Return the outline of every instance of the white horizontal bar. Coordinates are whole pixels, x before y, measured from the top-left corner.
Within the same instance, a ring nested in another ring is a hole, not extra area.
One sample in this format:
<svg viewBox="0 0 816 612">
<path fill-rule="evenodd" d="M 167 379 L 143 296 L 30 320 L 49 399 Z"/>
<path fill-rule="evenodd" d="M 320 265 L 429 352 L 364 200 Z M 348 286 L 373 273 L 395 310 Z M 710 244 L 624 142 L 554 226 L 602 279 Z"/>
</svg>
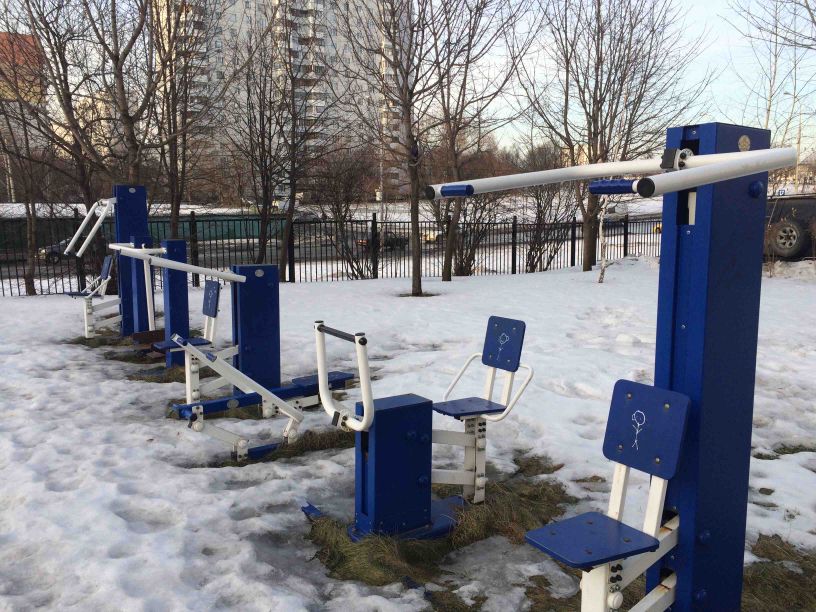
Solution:
<svg viewBox="0 0 816 612">
<path fill-rule="evenodd" d="M 520 188 L 564 182 L 585 180 L 615 176 L 654 174 L 661 172 L 661 157 L 648 159 L 591 164 L 533 172 L 508 175 L 433 185 L 426 189 L 426 195 L 435 199 L 441 198 L 442 188 L 463 187 L 471 187 L 473 195 Z M 741 152 L 690 156 L 684 160 L 684 169 L 659 175 L 660 177 L 681 176 L 692 170 L 726 162 L 735 162 L 762 166 L 767 163 L 768 153 L 776 153 L 785 158 L 786 162 L 768 169 L 774 169 L 795 164 L 795 149 L 773 149 Z M 762 171 L 757 169 L 735 176 L 716 179 L 723 180 Z M 699 185 L 715 181 L 709 180 L 696 183 Z M 790 156 L 790 150 L 794 154 L 792 162 Z"/>
<path fill-rule="evenodd" d="M 98 312 L 109 309 L 113 307 L 118 306 L 121 302 L 121 298 L 116 298 L 111 300 L 107 300 L 99 304 L 93 306 L 93 312 Z"/>
<path fill-rule="evenodd" d="M 630 612 L 661 612 L 667 609 L 674 603 L 675 597 L 675 589 L 677 581 L 677 577 L 674 572 L 667 577 L 634 606 L 630 610 Z"/>
<path fill-rule="evenodd" d="M 436 444 L 441 444 L 465 447 L 475 447 L 475 435 L 445 430 L 432 430 L 432 442 Z"/>
<path fill-rule="evenodd" d="M 231 384 L 230 381 L 223 377 L 220 376 L 201 384 L 200 391 L 202 395 L 208 395 L 217 390 Z"/>
<path fill-rule="evenodd" d="M 153 256 L 147 252 L 156 250 L 154 249 L 136 249 L 132 245 L 120 243 L 113 243 L 108 246 L 114 250 L 119 250 L 123 255 L 143 260 L 147 262 L 151 266 L 176 270 L 220 279 L 231 282 L 246 282 L 246 276 L 229 272 L 206 268 Z M 162 254 L 165 251 L 161 249 Z"/>
<path fill-rule="evenodd" d="M 214 439 L 218 440 L 236 448 L 243 442 L 245 446 L 248 446 L 249 441 L 241 436 L 228 431 L 220 427 L 211 424 L 203 420 L 195 421 L 197 429 L 196 430 Z"/>
<path fill-rule="evenodd" d="M 622 580 L 619 586 L 623 589 L 635 580 L 676 546 L 678 542 L 678 537 L 679 517 L 676 516 L 662 526 L 657 537 L 660 543 L 658 549 L 655 551 L 636 556 L 622 562 L 623 570 L 621 574 Z"/>
<path fill-rule="evenodd" d="M 431 480 L 433 484 L 467 485 L 473 485 L 475 481 L 475 472 L 471 471 L 449 470 L 444 470 L 434 469 L 432 472 L 432 476 Z"/>
<path fill-rule="evenodd" d="M 667 193 L 689 189 L 703 185 L 742 177 L 750 175 L 795 165 L 797 157 L 795 148 L 781 148 L 753 152 L 752 156 L 743 153 L 741 157 L 706 166 L 679 171 L 660 174 L 639 180 L 637 185 L 638 193 L 645 197 L 659 196 Z"/>
</svg>

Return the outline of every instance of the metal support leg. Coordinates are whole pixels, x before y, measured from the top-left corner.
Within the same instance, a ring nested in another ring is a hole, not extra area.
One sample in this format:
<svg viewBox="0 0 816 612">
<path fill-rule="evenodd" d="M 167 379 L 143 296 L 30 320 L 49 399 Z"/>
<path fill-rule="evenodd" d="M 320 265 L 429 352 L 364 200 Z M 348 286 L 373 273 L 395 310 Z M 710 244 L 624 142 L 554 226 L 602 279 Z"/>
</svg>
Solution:
<svg viewBox="0 0 816 612">
<path fill-rule="evenodd" d="M 186 403 L 190 404 L 201 399 L 200 384 L 200 364 L 197 358 L 189 352 L 185 352 L 185 376 L 186 398 Z"/>
</svg>

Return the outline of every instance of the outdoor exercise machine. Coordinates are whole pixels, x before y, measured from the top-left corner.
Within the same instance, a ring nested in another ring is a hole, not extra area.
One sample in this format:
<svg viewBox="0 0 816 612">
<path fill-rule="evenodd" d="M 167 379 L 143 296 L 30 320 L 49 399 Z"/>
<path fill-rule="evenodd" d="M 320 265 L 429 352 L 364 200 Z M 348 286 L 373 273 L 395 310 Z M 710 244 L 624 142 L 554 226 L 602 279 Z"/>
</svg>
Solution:
<svg viewBox="0 0 816 612">
<path fill-rule="evenodd" d="M 645 572 L 648 592 L 632 609 L 637 612 L 667 610 L 739 611 L 743 568 L 765 212 L 768 171 L 796 164 L 795 149 L 769 150 L 769 131 L 718 123 L 669 128 L 666 151 L 660 159 L 592 165 L 433 186 L 426 191 L 429 197 L 463 196 L 548 183 L 623 175 L 661 173 L 637 179 L 618 179 L 590 184 L 595 193 L 635 193 L 647 197 L 664 194 L 654 387 L 621 380 L 615 385 L 603 447 L 604 455 L 614 463 L 614 475 L 607 514 L 589 513 L 551 524 L 526 534 L 529 544 L 582 571 L 582 612 L 607 612 L 623 605 L 622 589 Z M 651 480 L 642 530 L 621 523 L 630 468 L 650 474 Z"/>
<path fill-rule="evenodd" d="M 179 418 L 187 421 L 190 429 L 227 444 L 236 460 L 260 459 L 280 446 L 295 439 L 298 426 L 303 419 L 303 409 L 319 404 L 317 375 L 297 377 L 285 385 L 281 383 L 279 278 L 277 265 L 234 265 L 231 273 L 222 273 L 221 278 L 232 282 L 232 345 L 215 350 L 214 344 L 221 286 L 217 281 L 206 281 L 203 308 L 205 321 L 203 338 L 192 338 L 174 332 L 168 342 L 154 344 L 155 348 L 184 358 L 186 403 L 173 405 L 171 409 Z M 212 424 L 211 419 L 233 409 L 259 405 L 264 419 L 283 415 L 289 418 L 280 440 L 273 443 L 253 446 L 249 439 Z M 186 276 L 183 283 L 173 283 L 165 277 L 165 331 L 174 329 L 172 317 L 175 308 L 187 309 Z M 332 372 L 328 374 L 331 389 L 343 388 L 354 378 L 352 373 Z M 215 378 L 202 383 L 199 374 L 204 367 L 218 374 Z M 204 399 L 226 387 L 232 387 L 231 392 L 220 398 Z M 176 249 L 177 256 L 182 257 L 184 249 Z M 151 256 L 151 265 L 161 265 Z M 197 273 L 213 276 L 210 271 Z"/>
<path fill-rule="evenodd" d="M 437 403 L 418 395 L 410 394 L 373 399 L 367 352 L 367 339 L 364 333 L 351 334 L 326 326 L 321 320 L 314 323 L 320 398 L 334 425 L 355 432 L 355 522 L 347 531 L 354 541 L 371 534 L 389 535 L 405 539 L 425 539 L 445 536 L 456 524 L 456 510 L 465 504 L 463 497 L 453 496 L 439 500 L 432 500 L 431 483 L 463 485 L 463 494 L 470 503 L 483 502 L 486 482 L 485 459 L 488 421 L 499 421 L 507 417 L 530 382 L 534 371 L 520 362 L 525 330 L 525 322 L 493 316 L 488 322 L 483 351 L 469 357 L 444 394 L 444 401 Z M 354 413 L 332 397 L 329 382 L 326 349 L 326 335 L 351 342 L 355 345 L 362 399 L 356 405 Z M 488 368 L 482 397 L 448 398 L 471 364 L 479 357 Z M 432 469 L 432 447 L 433 443 L 458 446 L 464 448 L 464 466 L 456 470 Z M 464 424 L 464 432 L 432 429 L 433 411 L 461 420 Z M 500 369 L 506 373 L 500 401 L 493 401 L 496 374 Z M 527 377 L 513 395 L 514 377 L 519 368 L 527 370 Z M 308 517 L 316 517 L 322 513 L 309 503 L 302 508 Z"/>
<path fill-rule="evenodd" d="M 82 258 L 109 215 L 114 214 L 114 241 L 118 243 L 128 242 L 142 244 L 153 244 L 149 233 L 146 191 L 143 186 L 116 185 L 113 189 L 113 197 L 97 201 L 91 207 L 64 251 L 66 255 L 74 254 Z M 116 264 L 118 290 L 120 334 L 122 337 L 131 336 L 135 332 L 143 332 L 149 329 L 146 307 L 146 293 L 144 289 L 145 276 L 140 262 L 128 258 L 117 253 Z M 81 235 L 90 226 L 87 236 L 77 248 Z"/>
<path fill-rule="evenodd" d="M 84 337 L 88 339 L 95 337 L 97 330 L 102 327 L 116 324 L 121 321 L 121 316 L 118 312 L 118 307 L 122 301 L 116 296 L 105 300 L 107 285 L 111 279 L 113 259 L 112 255 L 106 255 L 103 261 L 100 274 L 81 291 L 66 293 L 73 298 L 83 298 Z M 99 298 L 103 301 L 94 305 L 94 298 Z M 117 312 L 111 312 L 111 308 L 117 308 Z"/>
</svg>

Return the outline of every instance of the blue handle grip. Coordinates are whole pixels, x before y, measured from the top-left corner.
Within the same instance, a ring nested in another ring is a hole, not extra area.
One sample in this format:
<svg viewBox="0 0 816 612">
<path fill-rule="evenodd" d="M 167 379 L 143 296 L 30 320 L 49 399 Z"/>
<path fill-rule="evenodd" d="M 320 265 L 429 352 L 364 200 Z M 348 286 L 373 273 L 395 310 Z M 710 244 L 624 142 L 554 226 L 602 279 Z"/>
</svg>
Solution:
<svg viewBox="0 0 816 612">
<path fill-rule="evenodd" d="M 628 194 L 635 193 L 634 185 L 635 181 L 631 179 L 610 179 L 608 180 L 598 180 L 590 182 L 589 187 L 590 193 L 597 195 Z"/>
</svg>

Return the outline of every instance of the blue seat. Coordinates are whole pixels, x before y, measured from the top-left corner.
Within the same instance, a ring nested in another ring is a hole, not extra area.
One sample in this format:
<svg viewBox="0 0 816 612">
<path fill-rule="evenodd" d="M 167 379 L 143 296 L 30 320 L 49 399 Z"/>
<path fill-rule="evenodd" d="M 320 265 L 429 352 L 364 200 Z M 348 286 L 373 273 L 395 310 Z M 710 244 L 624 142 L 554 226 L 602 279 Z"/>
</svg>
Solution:
<svg viewBox="0 0 816 612">
<path fill-rule="evenodd" d="M 664 480 L 674 478 L 681 455 L 682 445 L 691 402 L 688 397 L 680 393 L 621 379 L 614 388 L 603 446 L 604 455 L 612 461 Z M 626 525 L 604 514 L 592 512 L 554 523 L 526 533 L 526 542 L 570 566 L 581 569 L 588 569 L 609 562 L 656 550 L 659 546 L 658 540 L 649 534 Z"/>
<path fill-rule="evenodd" d="M 598 512 L 591 512 L 545 526 L 527 533 L 525 539 L 529 544 L 571 567 L 582 569 L 589 569 L 602 564 L 639 554 L 656 550 L 659 546 L 659 540 Z"/>
<path fill-rule="evenodd" d="M 432 408 L 438 413 L 458 419 L 485 414 L 495 414 L 503 412 L 506 409 L 504 405 L 478 397 L 469 397 L 442 402 L 434 403 Z"/>
<path fill-rule="evenodd" d="M 304 396 L 309 395 L 316 395 L 319 391 L 318 375 L 312 375 L 308 376 L 298 377 L 292 379 L 291 386 L 300 387 Z M 328 380 L 330 388 L 333 389 L 344 387 L 346 383 L 354 378 L 354 374 L 348 372 L 330 371 L 328 374 Z"/>
</svg>

